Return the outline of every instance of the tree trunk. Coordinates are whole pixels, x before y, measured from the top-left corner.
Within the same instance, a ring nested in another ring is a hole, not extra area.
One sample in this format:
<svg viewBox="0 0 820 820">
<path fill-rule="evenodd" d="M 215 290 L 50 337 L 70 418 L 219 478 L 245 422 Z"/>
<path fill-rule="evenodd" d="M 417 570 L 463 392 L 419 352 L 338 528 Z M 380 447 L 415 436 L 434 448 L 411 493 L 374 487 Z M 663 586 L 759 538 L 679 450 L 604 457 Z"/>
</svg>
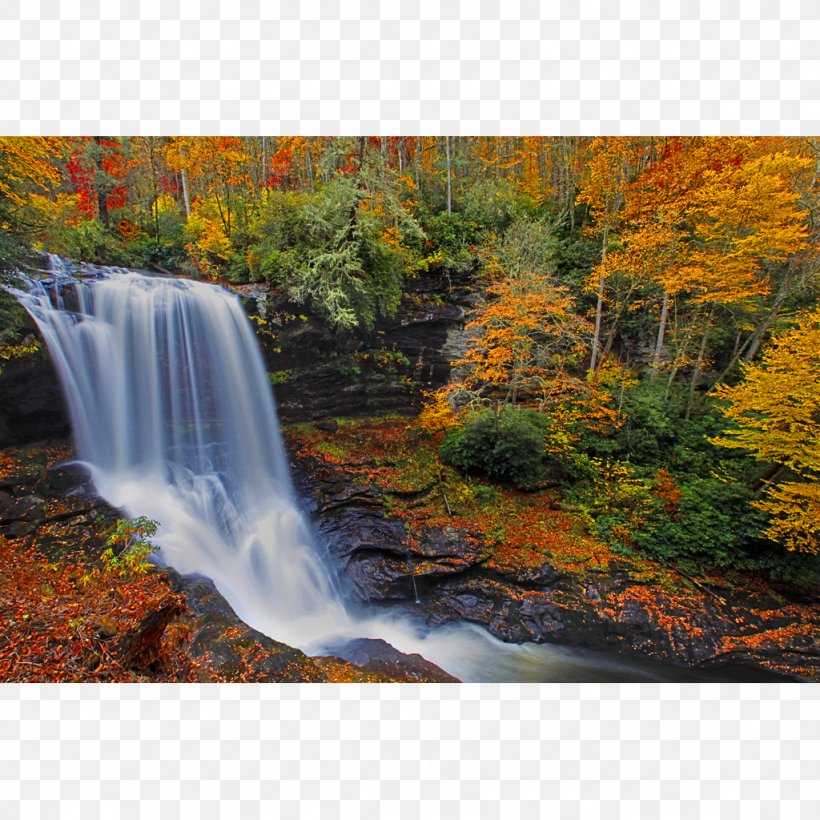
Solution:
<svg viewBox="0 0 820 820">
<path fill-rule="evenodd" d="M 186 217 L 190 217 L 191 210 L 188 181 L 185 166 L 185 156 L 182 148 L 180 145 L 179 150 L 181 160 L 180 164 L 184 204 L 185 205 Z"/>
<path fill-rule="evenodd" d="M 451 161 L 450 140 L 450 136 L 445 136 L 446 157 L 447 179 L 447 212 L 452 213 L 451 196 Z"/>
<path fill-rule="evenodd" d="M 763 322 L 757 327 L 749 341 L 745 347 L 745 352 L 741 355 L 744 361 L 749 362 L 754 359 L 767 333 L 774 323 L 784 304 L 788 293 L 788 278 L 784 278 L 779 289 L 772 307 Z"/>
<path fill-rule="evenodd" d="M 358 196 L 355 196 L 352 204 L 349 215 L 348 229 L 346 239 L 347 242 L 352 242 L 355 238 L 355 234 L 357 218 Z M 362 187 L 362 179 L 361 175 L 364 162 L 365 152 L 365 137 L 359 137 L 358 165 L 357 176 L 358 174 L 357 186 L 360 190 Z"/>
<path fill-rule="evenodd" d="M 691 339 L 694 325 L 694 322 L 687 331 L 684 340 L 683 345 L 676 354 L 676 362 L 684 358 L 687 353 Z M 668 400 L 672 385 L 680 368 L 678 364 L 674 363 L 671 369 L 664 396 L 664 401 Z"/>
<path fill-rule="evenodd" d="M 103 149 L 100 135 L 93 138 L 96 145 L 96 172 L 95 176 L 98 211 L 99 218 L 104 227 L 108 228 L 110 220 L 107 205 L 107 182 L 105 178 L 105 171 L 102 164 L 102 155 Z"/>
<path fill-rule="evenodd" d="M 155 229 L 155 246 L 158 255 L 160 248 L 160 234 L 158 208 L 158 182 L 155 161 L 155 155 L 154 136 L 148 137 L 152 181 L 153 197 L 153 206 Z"/>
<path fill-rule="evenodd" d="M 774 464 L 752 483 L 752 490 L 755 494 L 759 494 L 764 489 L 766 485 L 772 482 L 786 469 L 784 465 L 780 464 Z"/>
<path fill-rule="evenodd" d="M 312 191 L 314 188 L 314 180 L 315 174 L 313 164 L 312 154 L 309 145 L 305 150 L 306 170 L 306 174 L 309 186 Z"/>
<path fill-rule="evenodd" d="M 711 320 L 713 313 L 713 309 L 710 309 L 706 322 L 703 335 L 691 381 L 685 415 L 687 421 L 690 419 L 694 401 L 695 392 L 700 376 L 705 355 L 709 332 L 711 328 Z"/>
<path fill-rule="evenodd" d="M 599 277 L 596 307 L 594 334 L 590 365 L 590 371 L 595 372 L 598 359 L 598 352 L 600 340 L 602 317 L 602 310 L 605 280 L 603 274 Z M 608 228 L 605 227 L 603 233 L 601 260 L 602 269 L 606 261 L 608 234 Z"/>
<path fill-rule="evenodd" d="M 134 628 L 126 633 L 118 640 L 114 656 L 124 667 L 139 670 L 147 667 L 157 660 L 161 647 L 161 641 L 166 628 L 184 609 L 178 596 L 168 595 Z"/>
<path fill-rule="evenodd" d="M 668 315 L 668 291 L 664 289 L 661 314 L 655 348 L 653 356 L 653 370 L 652 379 L 656 377 L 659 369 Z"/>
<path fill-rule="evenodd" d="M 710 392 L 723 382 L 741 359 L 745 362 L 751 362 L 756 355 L 766 334 L 774 323 L 781 310 L 789 291 L 788 278 L 784 278 L 770 310 L 766 316 L 753 332 L 734 354 L 731 360 L 710 390 Z"/>
</svg>

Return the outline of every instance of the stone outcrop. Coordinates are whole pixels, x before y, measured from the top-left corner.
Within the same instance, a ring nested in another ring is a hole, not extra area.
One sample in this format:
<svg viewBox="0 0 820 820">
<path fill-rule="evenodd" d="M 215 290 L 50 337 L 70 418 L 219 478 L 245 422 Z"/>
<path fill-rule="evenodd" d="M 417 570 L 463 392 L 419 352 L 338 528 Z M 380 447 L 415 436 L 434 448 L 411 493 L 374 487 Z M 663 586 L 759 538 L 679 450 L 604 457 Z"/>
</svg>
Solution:
<svg viewBox="0 0 820 820">
<path fill-rule="evenodd" d="M 352 597 L 367 605 L 402 609 L 433 627 L 466 621 L 482 625 L 503 642 L 553 643 L 622 654 L 701 671 L 705 680 L 715 674 L 737 680 L 820 679 L 820 607 L 817 600 L 805 601 L 805 592 L 775 590 L 762 580 L 750 577 L 745 586 L 711 589 L 690 585 L 685 594 L 671 590 L 660 580 L 649 581 L 627 560 L 611 561 L 605 570 L 580 567 L 577 572 L 560 571 L 548 562 L 536 567 L 507 569 L 487 565 L 482 545 L 475 533 L 433 526 L 408 538 L 403 521 L 389 513 L 389 501 L 375 484 L 353 483 L 342 466 L 294 453 L 296 486 Z"/>
<path fill-rule="evenodd" d="M 257 323 L 257 335 L 273 385 L 280 417 L 287 422 L 337 417 L 377 415 L 392 412 L 410 412 L 418 405 L 422 392 L 441 386 L 449 379 L 451 363 L 464 349 L 466 337 L 464 325 L 474 297 L 465 286 L 466 280 L 456 284 L 439 275 L 428 275 L 408 280 L 405 294 L 395 316 L 380 320 L 371 331 L 334 329 L 301 306 L 291 304 L 261 285 L 239 287 L 250 315 L 261 315 L 266 324 Z"/>
<path fill-rule="evenodd" d="M 69 435 L 71 431 L 67 410 L 54 367 L 48 352 L 44 346 L 35 352 L 5 363 L 0 374 L 0 448 L 18 444 L 22 444 Z"/>
<path fill-rule="evenodd" d="M 291 304 L 264 285 L 235 286 L 249 313 L 265 320 L 254 324 L 276 398 L 280 417 L 285 421 L 315 420 L 330 417 L 377 415 L 389 412 L 412 412 L 418 405 L 422 392 L 440 386 L 449 379 L 451 361 L 463 351 L 466 339 L 464 323 L 474 297 L 465 286 L 467 280 L 453 283 L 444 276 L 431 274 L 408 280 L 407 292 L 395 316 L 381 321 L 371 331 L 334 330 L 303 306 Z M 69 435 L 70 421 L 52 362 L 44 344 L 38 352 L 6 362 L 0 372 L 0 448 Z M 34 323 L 29 320 L 20 337 L 39 334 Z"/>
</svg>

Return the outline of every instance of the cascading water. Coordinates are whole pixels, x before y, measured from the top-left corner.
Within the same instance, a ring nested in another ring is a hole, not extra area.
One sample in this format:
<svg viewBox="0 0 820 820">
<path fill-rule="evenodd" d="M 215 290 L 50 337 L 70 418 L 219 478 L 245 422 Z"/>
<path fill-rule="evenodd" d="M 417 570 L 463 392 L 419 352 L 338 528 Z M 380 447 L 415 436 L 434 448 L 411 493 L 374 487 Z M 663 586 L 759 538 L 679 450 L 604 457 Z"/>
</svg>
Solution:
<svg viewBox="0 0 820 820">
<path fill-rule="evenodd" d="M 56 366 L 67 399 L 79 457 L 90 465 L 98 491 L 114 505 L 160 521 L 161 558 L 182 573 L 200 573 L 211 578 L 242 616 L 264 631 L 300 646 L 309 646 L 346 620 L 344 608 L 311 539 L 310 530 L 296 506 L 269 385 L 255 336 L 237 298 L 224 289 L 186 280 L 148 276 L 133 271 L 103 270 L 99 278 L 72 279 L 58 257 L 52 257 L 53 287 L 31 280 L 29 291 L 16 294 L 40 327 Z"/>
<path fill-rule="evenodd" d="M 380 637 L 404 652 L 418 652 L 463 680 L 659 680 L 657 669 L 556 647 L 504 644 L 472 624 L 422 632 L 398 618 L 350 615 L 295 500 L 271 391 L 253 330 L 236 296 L 222 288 L 188 280 L 152 276 L 130 270 L 83 265 L 81 278 L 74 277 L 62 258 L 51 256 L 49 280 L 27 279 L 27 290 L 11 289 L 39 326 L 54 361 L 67 400 L 80 459 L 89 465 L 97 491 L 114 506 L 161 522 L 157 538 L 163 560 L 183 574 L 198 573 L 210 577 L 243 621 L 278 640 L 316 653 L 353 637 Z"/>
</svg>

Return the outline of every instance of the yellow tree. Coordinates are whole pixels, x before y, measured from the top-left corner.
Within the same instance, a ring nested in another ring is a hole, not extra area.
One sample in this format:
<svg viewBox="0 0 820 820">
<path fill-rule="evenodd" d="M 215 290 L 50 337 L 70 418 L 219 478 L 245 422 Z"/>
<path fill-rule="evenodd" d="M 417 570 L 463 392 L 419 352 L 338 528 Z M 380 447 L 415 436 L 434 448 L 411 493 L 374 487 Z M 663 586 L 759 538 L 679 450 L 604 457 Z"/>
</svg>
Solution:
<svg viewBox="0 0 820 820">
<path fill-rule="evenodd" d="M 34 200 L 49 206 L 50 198 L 62 179 L 60 160 L 68 153 L 68 142 L 58 137 L 0 137 L 0 261 L 2 267 L 13 268 L 19 263 L 38 232 L 44 225 L 40 207 L 31 207 Z"/>
<path fill-rule="evenodd" d="M 788 549 L 817 554 L 820 549 L 820 402 L 820 309 L 816 308 L 801 317 L 793 329 L 774 338 L 759 364 L 745 364 L 743 381 L 734 387 L 720 386 L 717 394 L 727 402 L 723 413 L 737 425 L 713 442 L 722 446 L 749 450 L 757 459 L 774 465 L 767 479 L 767 497 L 755 504 L 771 516 L 767 535 Z M 795 478 L 778 484 L 768 483 L 787 468 Z"/>
<path fill-rule="evenodd" d="M 601 239 L 601 260 L 589 280 L 596 291 L 595 321 L 589 370 L 596 373 L 600 356 L 600 344 L 607 273 L 607 255 L 612 237 L 618 225 L 626 188 L 632 177 L 645 159 L 646 141 L 640 138 L 598 137 L 589 144 L 589 157 L 582 179 L 578 201 L 589 205 L 596 217 L 597 228 Z"/>
<path fill-rule="evenodd" d="M 166 149 L 166 160 L 172 169 L 185 171 L 184 184 L 187 209 L 191 211 L 195 210 L 194 192 L 212 199 L 226 236 L 230 238 L 234 225 L 235 199 L 243 194 L 249 196 L 252 192 L 251 177 L 249 173 L 251 163 L 245 141 L 239 137 L 180 137 L 170 141 Z"/>
<path fill-rule="evenodd" d="M 574 300 L 567 289 L 556 284 L 550 275 L 526 269 L 511 273 L 495 269 L 496 278 L 487 288 L 488 301 L 467 328 L 473 333 L 467 352 L 453 367 L 461 377 L 432 396 L 421 418 L 422 425 L 430 430 L 441 429 L 457 422 L 459 417 L 451 411 L 453 404 L 472 406 L 524 403 L 534 405 L 550 414 L 554 427 L 570 437 L 579 425 L 587 428 L 608 426 L 616 421 L 616 412 L 609 406 L 611 397 L 593 381 L 578 375 L 588 354 L 593 325 L 577 312 Z"/>
<path fill-rule="evenodd" d="M 678 270 L 681 289 L 688 292 L 690 303 L 697 309 L 702 327 L 702 336 L 690 384 L 686 415 L 691 413 L 696 386 L 704 363 L 709 336 L 717 309 L 746 310 L 771 291 L 771 284 L 766 266 L 785 259 L 804 245 L 806 237 L 805 214 L 791 185 L 792 176 L 807 166 L 809 160 L 787 153 L 756 155 L 757 143 L 753 140 L 711 140 L 705 146 L 713 158 L 717 155 L 723 163 L 718 169 L 704 171 L 702 184 L 692 191 L 687 208 L 687 217 L 691 227 L 691 247 L 688 262 Z"/>
<path fill-rule="evenodd" d="M 671 382 L 682 363 L 693 364 L 687 415 L 691 410 L 696 385 L 707 357 L 709 340 L 718 310 L 733 319 L 759 310 L 770 290 L 769 271 L 799 249 L 806 242 L 805 212 L 794 189 L 794 180 L 812 161 L 793 153 L 794 144 L 778 139 L 737 138 L 670 138 L 652 145 L 645 165 L 621 192 L 625 203 L 618 217 L 618 242 L 607 257 L 606 252 L 593 278 L 613 283 L 609 289 L 617 306 L 612 313 L 605 351 L 626 305 L 638 295 L 650 303 L 660 300 L 660 314 L 652 362 L 655 375 L 660 367 L 670 309 L 674 308 L 676 317 L 686 316 L 681 343 L 672 365 Z M 611 190 L 590 171 L 593 194 Z M 700 339 L 696 355 L 688 347 Z M 592 163 L 593 169 L 604 160 L 596 155 Z"/>
<path fill-rule="evenodd" d="M 18 205 L 22 205 L 27 195 L 34 189 L 44 193 L 61 180 L 61 170 L 55 162 L 67 152 L 68 146 L 64 139 L 56 137 L 0 137 L 0 196 Z"/>
</svg>

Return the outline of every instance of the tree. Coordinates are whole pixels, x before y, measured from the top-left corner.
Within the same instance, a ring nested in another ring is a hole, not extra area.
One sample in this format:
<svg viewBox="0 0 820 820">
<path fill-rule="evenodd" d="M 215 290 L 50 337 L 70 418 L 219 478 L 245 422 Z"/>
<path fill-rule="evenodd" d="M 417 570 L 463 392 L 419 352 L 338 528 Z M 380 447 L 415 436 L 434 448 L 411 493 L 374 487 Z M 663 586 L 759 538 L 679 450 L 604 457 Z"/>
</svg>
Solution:
<svg viewBox="0 0 820 820">
<path fill-rule="evenodd" d="M 767 536 L 793 550 L 816 554 L 820 549 L 820 386 L 820 309 L 815 309 L 801 316 L 793 329 L 774 338 L 759 364 L 749 363 L 743 366 L 744 379 L 734 387 L 720 386 L 717 394 L 727 402 L 723 413 L 737 425 L 713 441 L 723 447 L 748 449 L 757 459 L 773 465 L 766 480 L 767 497 L 755 504 L 771 515 Z M 778 485 L 769 483 L 787 470 L 793 478 Z"/>
<path fill-rule="evenodd" d="M 644 152 L 643 141 L 639 138 L 620 138 L 600 137 L 593 140 L 590 146 L 591 157 L 588 162 L 578 200 L 589 205 L 595 214 L 601 239 L 601 250 L 600 263 L 591 278 L 596 289 L 596 304 L 594 332 L 589 369 L 594 373 L 598 369 L 606 282 L 607 256 L 612 235 L 616 230 L 626 188 Z"/>
<path fill-rule="evenodd" d="M 47 195 L 58 186 L 62 178 L 60 162 L 69 149 L 65 139 L 54 137 L 0 137 L 0 268 L 11 271 L 20 264 L 43 225 L 32 219 L 26 208 L 33 194 Z"/>
<path fill-rule="evenodd" d="M 489 299 L 478 318 L 467 326 L 479 332 L 461 364 L 470 368 L 466 383 L 486 395 L 498 395 L 505 403 L 514 403 L 521 397 L 549 404 L 557 397 L 578 389 L 584 382 L 570 371 L 578 365 L 576 359 L 588 349 L 592 327 L 574 311 L 574 300 L 566 288 L 556 285 L 551 277 L 524 270 L 516 275 L 503 278 L 491 284 L 486 291 Z"/>
<path fill-rule="evenodd" d="M 476 317 L 466 328 L 473 332 L 466 354 L 452 366 L 459 377 L 430 396 L 421 420 L 422 427 L 432 431 L 456 424 L 465 409 L 513 407 L 517 404 L 534 405 L 549 414 L 553 432 L 569 440 L 577 435 L 579 427 L 607 426 L 615 421 L 616 414 L 609 405 L 611 397 L 593 381 L 584 377 L 583 362 L 588 353 L 593 331 L 592 324 L 578 313 L 571 291 L 555 282 L 551 231 L 546 226 L 530 223 L 519 223 L 510 228 L 487 263 L 491 280 L 485 290 L 486 301 Z"/>
<path fill-rule="evenodd" d="M 268 196 L 258 228 L 259 242 L 254 247 L 260 258 L 262 274 L 285 290 L 294 301 L 308 303 L 334 327 L 372 327 L 377 317 L 393 315 L 399 303 L 405 275 L 413 266 L 412 244 L 419 245 L 425 237 L 415 216 L 415 182 L 392 166 L 377 137 L 375 145 L 364 137 L 335 142 L 336 159 L 327 151 L 323 162 L 341 165 L 318 194 L 273 191 Z"/>
</svg>

